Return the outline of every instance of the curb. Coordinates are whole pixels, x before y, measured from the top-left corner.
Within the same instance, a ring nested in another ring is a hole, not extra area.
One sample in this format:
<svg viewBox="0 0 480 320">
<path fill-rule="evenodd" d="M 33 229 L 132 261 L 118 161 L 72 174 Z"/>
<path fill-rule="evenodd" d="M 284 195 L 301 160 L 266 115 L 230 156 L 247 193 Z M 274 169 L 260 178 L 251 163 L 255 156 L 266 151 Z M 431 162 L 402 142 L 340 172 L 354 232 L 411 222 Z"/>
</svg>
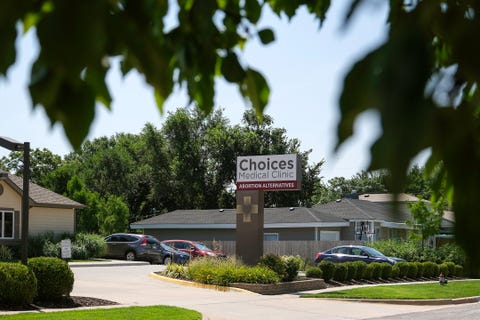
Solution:
<svg viewBox="0 0 480 320">
<path fill-rule="evenodd" d="M 257 294 L 257 293 L 247 290 L 239 288 L 226 286 L 222 286 L 214 285 L 199 283 L 194 282 L 185 280 L 177 279 L 172 278 L 159 275 L 155 273 L 150 273 L 149 276 L 155 279 L 186 286 L 193 287 L 208 289 L 209 289 L 226 292 L 230 291 L 251 294 Z"/>
<path fill-rule="evenodd" d="M 68 264 L 71 268 L 76 267 L 107 267 L 124 266 L 128 266 L 147 265 L 151 263 L 144 261 L 131 261 L 115 260 L 111 260 L 109 261 L 85 262 L 69 262 Z"/>
<path fill-rule="evenodd" d="M 413 300 L 405 299 L 345 299 L 327 298 L 323 298 L 328 300 L 343 301 L 355 302 L 378 303 L 392 304 L 403 305 L 419 305 L 426 306 L 430 305 L 434 306 L 441 305 L 452 305 L 472 303 L 476 303 L 480 301 L 480 296 L 471 297 L 450 299 L 411 299 Z"/>
</svg>

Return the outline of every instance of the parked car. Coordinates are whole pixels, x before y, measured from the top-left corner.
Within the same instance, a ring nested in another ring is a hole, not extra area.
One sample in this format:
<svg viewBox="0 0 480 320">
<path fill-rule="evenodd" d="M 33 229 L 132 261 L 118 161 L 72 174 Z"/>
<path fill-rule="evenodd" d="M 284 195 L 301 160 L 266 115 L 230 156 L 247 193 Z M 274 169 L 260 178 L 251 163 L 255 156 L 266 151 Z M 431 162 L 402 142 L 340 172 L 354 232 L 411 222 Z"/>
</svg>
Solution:
<svg viewBox="0 0 480 320">
<path fill-rule="evenodd" d="M 174 249 L 161 243 L 159 240 L 152 236 L 141 234 L 116 233 L 108 236 L 105 239 L 107 246 L 105 257 L 125 259 L 131 261 L 136 260 L 147 261 L 151 263 L 159 263 L 168 264 L 173 261 L 180 264 L 186 263 L 190 258 L 189 254 Z"/>
<path fill-rule="evenodd" d="M 392 265 L 400 261 L 405 261 L 404 259 L 393 257 L 388 257 L 383 254 L 377 250 L 373 248 L 367 246 L 353 245 L 347 245 L 343 246 L 338 246 L 325 251 L 321 252 L 317 254 L 315 260 L 315 264 L 325 260 L 335 262 L 363 261 L 367 263 L 376 262 L 386 262 Z"/>
<path fill-rule="evenodd" d="M 215 251 L 211 249 L 205 245 L 199 242 L 192 241 L 186 240 L 165 240 L 161 242 L 180 251 L 181 251 L 189 254 L 192 258 L 197 257 L 202 257 L 206 256 L 215 257 L 226 257 L 226 255 L 220 252 Z"/>
</svg>

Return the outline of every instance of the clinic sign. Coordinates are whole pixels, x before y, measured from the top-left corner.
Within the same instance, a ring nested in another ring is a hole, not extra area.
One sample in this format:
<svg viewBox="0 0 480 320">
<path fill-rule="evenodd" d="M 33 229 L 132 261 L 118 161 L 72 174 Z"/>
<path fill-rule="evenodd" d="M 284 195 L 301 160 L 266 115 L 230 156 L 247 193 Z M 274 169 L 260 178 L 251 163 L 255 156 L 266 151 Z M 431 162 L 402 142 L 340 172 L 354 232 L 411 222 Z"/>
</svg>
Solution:
<svg viewBox="0 0 480 320">
<path fill-rule="evenodd" d="M 243 156 L 237 158 L 237 164 L 236 181 L 237 191 L 246 190 L 263 190 L 270 191 L 293 190 L 301 190 L 301 163 L 299 154 L 284 154 L 282 155 Z"/>
</svg>

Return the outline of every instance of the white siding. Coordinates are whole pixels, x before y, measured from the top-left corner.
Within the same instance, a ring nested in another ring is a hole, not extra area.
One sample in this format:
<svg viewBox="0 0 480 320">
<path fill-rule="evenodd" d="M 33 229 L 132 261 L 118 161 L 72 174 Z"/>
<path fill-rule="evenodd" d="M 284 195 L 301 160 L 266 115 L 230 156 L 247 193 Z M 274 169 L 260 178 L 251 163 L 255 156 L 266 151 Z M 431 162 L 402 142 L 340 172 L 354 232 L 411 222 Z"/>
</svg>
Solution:
<svg viewBox="0 0 480 320">
<path fill-rule="evenodd" d="M 0 208 L 7 209 L 21 210 L 21 200 L 22 202 L 21 196 L 6 183 L 4 181 L 0 181 L 0 183 L 3 187 L 4 191 L 3 190 L 3 194 L 0 195 Z"/>
<path fill-rule="evenodd" d="M 40 233 L 49 232 L 53 232 L 58 234 L 63 233 L 74 233 L 74 209 L 48 208 L 35 207 L 30 209 L 29 220 L 29 234 L 32 235 Z"/>
</svg>

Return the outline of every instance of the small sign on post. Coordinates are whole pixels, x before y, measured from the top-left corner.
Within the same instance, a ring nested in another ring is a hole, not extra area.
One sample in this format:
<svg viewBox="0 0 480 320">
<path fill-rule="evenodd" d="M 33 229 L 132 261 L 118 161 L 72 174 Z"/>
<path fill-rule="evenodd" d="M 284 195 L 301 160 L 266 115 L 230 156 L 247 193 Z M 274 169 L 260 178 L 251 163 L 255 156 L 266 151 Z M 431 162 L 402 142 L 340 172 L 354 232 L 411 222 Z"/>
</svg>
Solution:
<svg viewBox="0 0 480 320">
<path fill-rule="evenodd" d="M 71 251 L 71 240 L 69 239 L 63 239 L 65 240 L 61 240 L 61 255 L 62 259 L 71 259 L 72 256 Z"/>
</svg>

